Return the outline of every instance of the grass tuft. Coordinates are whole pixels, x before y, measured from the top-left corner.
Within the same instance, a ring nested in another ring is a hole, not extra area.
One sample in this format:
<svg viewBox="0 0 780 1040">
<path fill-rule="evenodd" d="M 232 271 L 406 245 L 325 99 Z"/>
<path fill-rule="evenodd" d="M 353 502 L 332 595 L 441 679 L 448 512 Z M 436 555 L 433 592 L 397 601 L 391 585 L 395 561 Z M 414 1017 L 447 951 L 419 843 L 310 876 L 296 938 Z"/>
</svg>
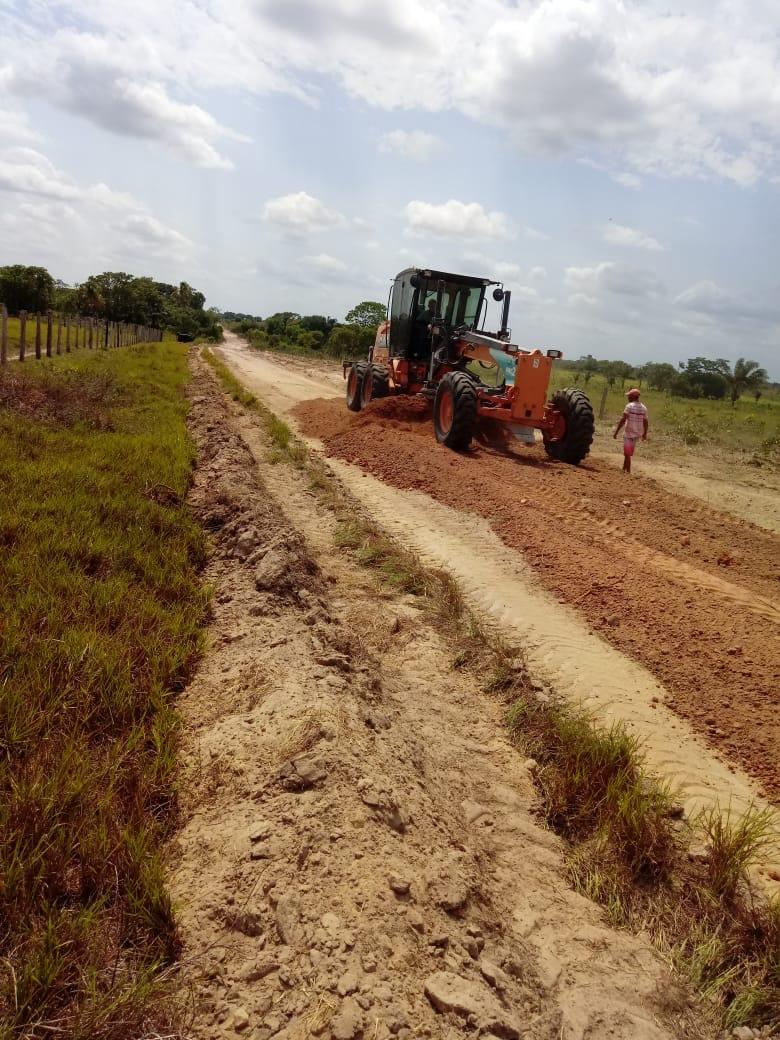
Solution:
<svg viewBox="0 0 780 1040">
<path fill-rule="evenodd" d="M 768 809 L 760 810 L 753 808 L 734 824 L 729 813 L 725 814 L 711 807 L 700 815 L 699 825 L 707 840 L 707 864 L 710 889 L 723 900 L 730 901 L 735 897 L 739 883 L 747 881 L 749 868 L 761 860 L 761 855 L 775 845 L 778 837 L 774 830 L 774 814 Z"/>
</svg>

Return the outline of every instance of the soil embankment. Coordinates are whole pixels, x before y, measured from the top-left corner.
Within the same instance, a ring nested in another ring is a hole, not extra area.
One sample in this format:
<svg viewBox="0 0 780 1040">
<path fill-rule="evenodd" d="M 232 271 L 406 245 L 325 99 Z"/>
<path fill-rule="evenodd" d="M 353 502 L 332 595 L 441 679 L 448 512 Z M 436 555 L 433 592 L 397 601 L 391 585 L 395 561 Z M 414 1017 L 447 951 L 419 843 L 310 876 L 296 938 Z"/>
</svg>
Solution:
<svg viewBox="0 0 780 1040">
<path fill-rule="evenodd" d="M 780 576 L 780 538 L 640 477 L 631 479 L 595 460 L 576 468 L 549 463 L 541 447 L 498 450 L 478 443 L 464 455 L 443 450 L 432 437 L 428 407 L 424 403 L 394 399 L 378 402 L 357 416 L 346 411 L 340 400 L 308 400 L 293 411 L 304 433 L 323 442 L 328 454 L 357 465 L 395 487 L 419 490 L 455 509 L 485 517 L 506 545 L 519 550 L 554 596 L 576 608 L 604 639 L 646 666 L 670 692 L 672 709 L 691 723 L 709 744 L 756 778 L 774 803 L 780 803 L 780 679 L 778 583 Z"/>
</svg>

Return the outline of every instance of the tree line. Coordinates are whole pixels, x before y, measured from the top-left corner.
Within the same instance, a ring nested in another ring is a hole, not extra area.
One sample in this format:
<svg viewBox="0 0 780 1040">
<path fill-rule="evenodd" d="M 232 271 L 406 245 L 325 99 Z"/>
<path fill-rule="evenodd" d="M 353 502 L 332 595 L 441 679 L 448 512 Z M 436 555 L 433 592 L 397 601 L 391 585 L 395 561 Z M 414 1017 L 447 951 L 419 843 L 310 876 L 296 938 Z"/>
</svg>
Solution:
<svg viewBox="0 0 780 1040">
<path fill-rule="evenodd" d="M 5 304 L 10 314 L 26 311 L 30 313 L 44 313 L 50 309 L 65 314 L 75 314 L 107 321 L 150 326 L 172 332 L 184 339 L 203 338 L 218 341 L 221 337 L 220 315 L 215 309 L 205 309 L 205 296 L 185 282 L 173 285 L 144 276 L 139 277 L 123 272 L 107 272 L 90 276 L 81 283 L 70 285 L 56 279 L 43 267 L 16 264 L 0 267 L 0 302 Z"/>
<path fill-rule="evenodd" d="M 629 380 L 678 396 L 690 398 L 730 399 L 733 405 L 743 393 L 751 393 L 758 399 L 768 381 L 767 373 L 757 362 L 741 358 L 732 366 L 724 359 L 692 358 L 677 366 L 664 362 L 651 362 L 637 366 L 621 360 L 600 360 L 589 354 L 574 361 L 565 361 L 566 366 L 580 374 L 586 385 L 594 374 L 600 374 L 611 388 L 617 385 L 622 389 Z M 277 312 L 266 318 L 233 312 L 222 312 L 222 318 L 259 349 L 277 349 L 305 355 L 314 350 L 333 358 L 358 357 L 366 353 L 374 339 L 378 325 L 385 321 L 386 309 L 383 303 L 363 301 L 347 312 L 343 323 L 322 315 L 304 315 L 291 311 Z"/>
<path fill-rule="evenodd" d="M 234 312 L 222 312 L 221 319 L 230 323 L 233 330 L 248 338 L 251 344 L 260 349 L 275 349 L 300 354 L 316 351 L 325 356 L 335 358 L 357 357 L 367 352 L 374 339 L 378 325 L 385 320 L 386 309 L 383 304 L 371 301 L 362 301 L 347 313 L 343 323 L 332 317 L 314 314 L 306 315 L 287 311 L 275 313 L 264 319 L 257 316 L 239 315 Z"/>
<path fill-rule="evenodd" d="M 643 382 L 651 389 L 664 391 L 676 396 L 695 399 L 700 398 L 719 400 L 727 398 L 734 404 L 745 393 L 752 393 L 757 401 L 768 382 L 767 372 L 755 361 L 740 358 L 732 365 L 725 359 L 692 358 L 676 366 L 666 362 L 651 362 L 638 366 L 619 360 L 599 360 L 591 355 L 586 355 L 575 361 L 567 362 L 567 366 L 582 374 L 583 381 L 587 384 L 595 373 L 602 375 L 609 386 L 614 387 L 618 382 L 622 390 L 627 380 Z"/>
</svg>

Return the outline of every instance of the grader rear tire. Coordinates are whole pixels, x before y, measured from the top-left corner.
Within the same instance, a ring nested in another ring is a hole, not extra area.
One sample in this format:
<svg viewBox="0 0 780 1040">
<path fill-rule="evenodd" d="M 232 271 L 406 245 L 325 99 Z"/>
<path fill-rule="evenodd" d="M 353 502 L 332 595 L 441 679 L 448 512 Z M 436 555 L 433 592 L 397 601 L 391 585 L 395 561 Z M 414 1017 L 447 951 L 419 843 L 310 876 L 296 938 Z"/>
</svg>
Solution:
<svg viewBox="0 0 780 1040">
<path fill-rule="evenodd" d="M 442 379 L 437 388 L 434 403 L 433 417 L 435 434 L 438 441 L 451 449 L 461 451 L 466 450 L 471 442 L 477 418 L 477 393 L 474 381 L 463 372 L 449 372 Z"/>
<path fill-rule="evenodd" d="M 552 440 L 544 433 L 544 444 L 547 455 L 556 460 L 577 465 L 588 455 L 593 440 L 595 425 L 593 409 L 588 397 L 580 390 L 575 388 L 568 388 L 554 392 L 551 403 L 559 411 L 565 422 L 565 430 L 559 438 Z"/>
<path fill-rule="evenodd" d="M 389 375 L 387 371 L 383 366 L 377 365 L 371 365 L 366 372 L 362 382 L 362 386 L 361 399 L 362 407 L 366 407 L 372 400 L 386 397 L 389 393 Z"/>
<path fill-rule="evenodd" d="M 369 368 L 368 362 L 354 362 L 350 368 L 347 376 L 346 395 L 346 403 L 349 410 L 356 412 L 360 410 L 362 406 L 363 381 Z"/>
</svg>

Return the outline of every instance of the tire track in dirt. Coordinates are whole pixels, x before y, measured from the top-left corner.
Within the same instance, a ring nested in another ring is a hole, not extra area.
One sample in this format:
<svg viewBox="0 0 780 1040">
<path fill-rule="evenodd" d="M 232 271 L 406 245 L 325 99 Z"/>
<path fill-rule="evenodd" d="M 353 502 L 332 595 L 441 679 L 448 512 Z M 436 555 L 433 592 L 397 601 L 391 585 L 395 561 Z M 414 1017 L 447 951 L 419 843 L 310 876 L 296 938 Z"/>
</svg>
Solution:
<svg viewBox="0 0 780 1040">
<path fill-rule="evenodd" d="M 321 439 L 329 454 L 358 465 L 396 487 L 421 491 L 456 509 L 484 516 L 505 544 L 520 551 L 552 593 L 584 614 L 592 627 L 616 647 L 644 664 L 671 691 L 671 708 L 690 721 L 705 740 L 756 777 L 776 804 L 780 799 L 780 673 L 776 594 L 780 572 L 780 538 L 666 491 L 649 480 L 630 479 L 591 461 L 578 469 L 549 463 L 540 447 L 520 454 L 511 448 L 503 453 L 480 445 L 460 456 L 439 447 L 431 435 L 427 408 L 417 402 L 392 399 L 375 403 L 368 412 L 353 417 L 337 400 L 310 400 L 293 411 L 305 434 Z"/>
</svg>

